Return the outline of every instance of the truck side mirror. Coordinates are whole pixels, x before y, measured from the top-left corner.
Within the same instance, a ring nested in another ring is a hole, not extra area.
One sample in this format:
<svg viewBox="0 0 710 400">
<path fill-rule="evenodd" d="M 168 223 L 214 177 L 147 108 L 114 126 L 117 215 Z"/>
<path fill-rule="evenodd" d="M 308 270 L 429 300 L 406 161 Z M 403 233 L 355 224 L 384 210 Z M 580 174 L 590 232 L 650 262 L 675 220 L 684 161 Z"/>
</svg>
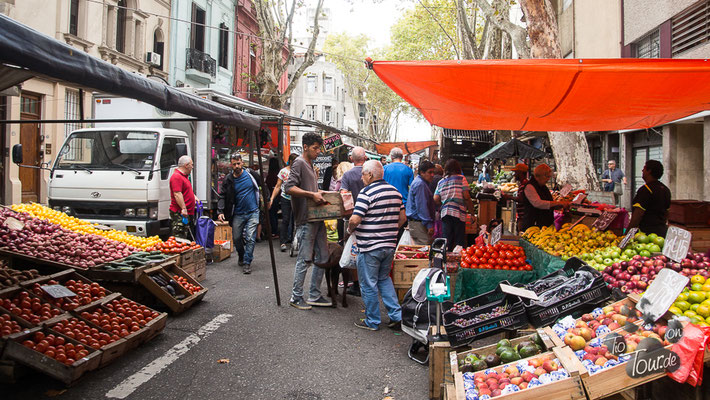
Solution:
<svg viewBox="0 0 710 400">
<path fill-rule="evenodd" d="M 23 149 L 22 144 L 15 144 L 12 149 L 12 159 L 13 163 L 18 164 L 18 165 L 23 163 Z"/>
<path fill-rule="evenodd" d="M 181 157 L 188 154 L 187 149 L 187 144 L 183 143 L 177 143 L 176 146 L 176 162 Z"/>
</svg>

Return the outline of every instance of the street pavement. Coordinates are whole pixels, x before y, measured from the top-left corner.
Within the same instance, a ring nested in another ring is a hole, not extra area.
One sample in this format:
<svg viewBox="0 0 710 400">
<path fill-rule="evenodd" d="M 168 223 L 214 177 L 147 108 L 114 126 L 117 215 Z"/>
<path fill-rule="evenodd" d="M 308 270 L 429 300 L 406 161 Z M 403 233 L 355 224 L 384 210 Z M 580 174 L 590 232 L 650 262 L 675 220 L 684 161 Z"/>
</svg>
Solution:
<svg viewBox="0 0 710 400">
<path fill-rule="evenodd" d="M 276 399 L 297 400 L 354 399 L 426 399 L 428 395 L 428 368 L 415 363 L 406 356 L 411 338 L 401 332 L 394 332 L 383 325 L 377 333 L 354 327 L 354 322 L 365 315 L 361 298 L 348 296 L 349 307 L 298 310 L 288 305 L 292 285 L 295 259 L 274 248 L 281 295 L 281 307 L 276 303 L 267 241 L 256 244 L 252 275 L 243 275 L 235 257 L 207 266 L 207 276 L 203 284 L 210 289 L 203 301 L 181 315 L 170 317 L 162 334 L 126 354 L 107 367 L 89 373 L 71 388 L 38 373 L 32 373 L 12 385 L 0 385 L 2 399 L 94 399 L 113 398 L 140 399 Z M 383 322 L 389 320 L 381 305 Z M 218 363 L 227 358 L 229 363 Z"/>
</svg>

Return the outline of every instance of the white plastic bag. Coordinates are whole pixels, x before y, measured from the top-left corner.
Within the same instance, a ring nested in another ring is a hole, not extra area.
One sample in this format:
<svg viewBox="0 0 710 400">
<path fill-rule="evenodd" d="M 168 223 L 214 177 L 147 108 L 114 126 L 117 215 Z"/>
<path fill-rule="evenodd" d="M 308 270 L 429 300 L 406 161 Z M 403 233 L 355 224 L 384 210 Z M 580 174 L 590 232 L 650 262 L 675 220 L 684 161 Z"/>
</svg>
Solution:
<svg viewBox="0 0 710 400">
<path fill-rule="evenodd" d="M 405 229 L 402 235 L 398 244 L 398 247 L 404 245 L 414 245 L 410 234 L 409 229 Z"/>
<path fill-rule="evenodd" d="M 341 268 L 356 269 L 357 245 L 355 239 L 355 235 L 353 234 L 348 237 L 348 239 L 343 247 L 343 251 L 340 259 L 339 264 Z"/>
</svg>

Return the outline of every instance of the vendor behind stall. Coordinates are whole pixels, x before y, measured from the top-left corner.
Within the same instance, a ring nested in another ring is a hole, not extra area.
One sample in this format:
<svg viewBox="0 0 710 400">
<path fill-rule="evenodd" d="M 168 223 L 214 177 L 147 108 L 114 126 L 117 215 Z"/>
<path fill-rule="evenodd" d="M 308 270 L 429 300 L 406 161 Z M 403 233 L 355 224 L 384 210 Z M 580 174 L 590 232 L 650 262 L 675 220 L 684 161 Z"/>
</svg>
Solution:
<svg viewBox="0 0 710 400">
<path fill-rule="evenodd" d="M 514 172 L 514 177 L 518 185 L 518 190 L 515 196 L 503 194 L 503 198 L 506 200 L 511 200 L 515 201 L 516 209 L 515 207 L 517 226 L 518 231 L 521 231 L 521 225 L 523 220 L 525 204 L 524 203 L 525 196 L 524 191 L 529 181 L 528 178 L 528 173 L 529 169 L 527 165 L 523 163 L 519 163 L 510 171 Z"/>
<path fill-rule="evenodd" d="M 633 211 L 629 227 L 630 228 L 638 227 L 643 233 L 648 234 L 654 233 L 665 238 L 668 228 L 667 221 L 669 207 L 670 209 L 671 195 L 669 188 L 659 181 L 664 172 L 663 164 L 656 160 L 647 160 L 642 170 L 642 175 L 645 185 L 639 188 L 632 202 L 633 206 Z"/>
<path fill-rule="evenodd" d="M 552 178 L 552 170 L 547 164 L 541 164 L 536 167 L 533 172 L 533 176 L 525 187 L 523 192 L 525 197 L 522 201 L 524 213 L 520 229 L 523 231 L 532 226 L 536 226 L 543 227 L 552 225 L 554 221 L 553 208 L 568 208 L 570 203 L 562 201 L 554 201 L 551 192 L 546 186 L 547 182 Z"/>
</svg>

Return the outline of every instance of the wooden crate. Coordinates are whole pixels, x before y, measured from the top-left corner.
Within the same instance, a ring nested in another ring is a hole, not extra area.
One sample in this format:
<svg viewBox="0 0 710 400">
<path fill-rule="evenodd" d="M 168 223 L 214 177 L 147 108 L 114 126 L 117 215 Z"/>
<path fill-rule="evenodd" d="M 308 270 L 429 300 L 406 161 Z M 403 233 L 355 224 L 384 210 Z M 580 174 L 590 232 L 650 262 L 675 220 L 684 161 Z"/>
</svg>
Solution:
<svg viewBox="0 0 710 400">
<path fill-rule="evenodd" d="M 214 236 L 214 241 L 226 241 L 230 242 L 233 240 L 232 231 L 232 227 L 225 222 L 224 224 L 219 224 L 215 227 Z"/>
<path fill-rule="evenodd" d="M 20 293 L 20 292 L 25 291 L 29 293 L 30 298 L 35 298 L 39 299 L 43 304 L 48 302 L 42 298 L 35 295 L 29 290 L 18 286 L 15 286 L 1 290 L 0 291 L 0 300 L 7 298 L 12 299 Z M 34 324 L 17 315 L 14 316 L 18 319 L 29 325 L 34 327 L 40 325 L 46 324 L 63 318 L 65 311 L 49 303 L 52 309 L 59 310 L 60 314 L 47 320 L 41 322 L 37 325 Z M 2 307 L 0 307 L 2 310 L 6 311 L 11 314 L 9 311 Z"/>
<path fill-rule="evenodd" d="M 429 342 L 429 399 L 436 399 L 441 396 L 442 388 L 442 384 L 447 383 L 453 383 L 453 377 L 449 361 L 448 355 L 451 349 L 449 341 L 440 341 L 438 342 Z M 432 334 L 436 334 L 436 325 L 430 328 Z M 442 334 L 446 333 L 445 329 L 442 325 Z"/>
<path fill-rule="evenodd" d="M 20 332 L 0 337 L 0 358 L 1 358 L 7 341 L 18 335 L 22 334 L 25 331 L 31 329 L 33 325 L 16 315 L 9 312 L 2 307 L 0 307 L 0 316 L 7 314 L 11 320 L 15 322 L 20 326 L 21 330 Z"/>
<path fill-rule="evenodd" d="M 126 340 L 127 344 L 125 350 L 127 351 L 140 345 L 150 340 L 163 330 L 167 321 L 167 313 L 158 313 L 159 316 L 148 322 L 137 331 L 129 333 L 130 334 L 122 338 Z M 93 312 L 99 307 L 105 314 L 112 311 L 103 304 L 101 305 L 94 305 L 81 311 Z M 114 300 L 119 300 L 124 297 L 119 295 L 111 298 L 104 304 L 107 304 Z M 74 315 L 80 316 L 79 312 L 73 312 Z M 152 311 L 156 310 L 146 307 Z"/>
<path fill-rule="evenodd" d="M 554 356 L 558 358 L 561 365 L 570 373 L 570 378 L 565 379 L 543 385 L 496 397 L 496 399 L 515 400 L 527 400 L 531 399 L 540 400 L 556 400 L 560 399 L 579 400 L 586 399 L 584 390 L 577 364 L 573 362 L 572 358 L 576 359 L 576 355 L 567 347 L 562 348 L 552 348 Z M 463 382 L 463 374 L 455 371 L 454 376 L 455 395 L 454 399 L 459 400 L 466 400 Z M 501 372 L 503 365 L 493 368 L 497 372 Z"/>
<path fill-rule="evenodd" d="M 196 301 L 200 301 L 204 297 L 208 290 L 208 289 L 201 285 L 195 276 L 188 273 L 184 270 L 174 265 L 165 266 L 164 269 L 171 277 L 177 275 L 186 279 L 189 283 L 200 287 L 201 291 L 192 295 L 197 297 Z M 202 266 L 198 268 L 204 272 L 202 272 L 204 275 L 205 265 L 205 261 L 202 261 Z M 192 265 L 198 265 L 197 263 Z"/>
<path fill-rule="evenodd" d="M 668 220 L 674 222 L 686 225 L 706 225 L 710 216 L 710 203 L 704 201 L 694 200 L 671 200 L 671 204 L 668 213 Z"/>
<path fill-rule="evenodd" d="M 34 285 L 38 284 L 42 285 L 47 283 L 48 281 L 53 280 L 57 281 L 60 285 L 64 285 L 69 280 L 79 281 L 89 285 L 95 282 L 72 270 L 66 270 L 48 276 L 44 276 L 31 280 L 23 282 L 20 285 L 28 291 L 32 290 Z M 32 293 L 44 300 L 51 298 L 47 293 L 42 296 L 38 296 L 36 293 Z M 109 296 L 113 293 L 104 287 L 105 293 L 105 297 Z M 99 298 L 91 303 L 102 303 L 104 298 Z"/>
<path fill-rule="evenodd" d="M 675 226 L 679 227 L 688 231 L 692 234 L 691 241 L 691 250 L 698 252 L 707 252 L 710 248 L 710 226 L 697 227 L 689 226 L 684 225 L 675 223 L 671 223 L 670 226 Z"/>
<path fill-rule="evenodd" d="M 41 331 L 47 334 L 51 333 L 58 337 L 63 337 L 66 343 L 71 343 L 76 345 L 81 343 L 64 335 L 49 330 L 45 327 L 30 330 L 8 342 L 5 350 L 4 357 L 14 360 L 56 379 L 68 385 L 72 385 L 84 374 L 99 367 L 101 359 L 101 351 L 92 348 L 88 346 L 84 346 L 89 352 L 88 356 L 78 360 L 71 365 L 67 365 L 34 350 L 24 346 L 22 343 L 25 339 L 32 336 L 36 332 Z"/>
<path fill-rule="evenodd" d="M 139 279 L 139 283 L 145 287 L 150 292 L 160 301 L 168 307 L 173 313 L 177 314 L 183 312 L 192 306 L 196 302 L 200 300 L 204 294 L 200 295 L 201 293 L 191 294 L 183 287 L 178 285 L 177 292 L 176 294 L 181 294 L 185 295 L 185 298 L 178 300 L 166 291 L 162 289 L 159 285 L 150 278 L 151 275 L 156 274 L 160 274 L 168 280 L 172 279 L 170 274 L 166 272 L 163 267 L 154 267 L 145 270 L 143 275 Z"/>
<path fill-rule="evenodd" d="M 337 219 L 345 215 L 345 209 L 343 203 L 343 199 L 339 192 L 322 192 L 323 197 L 327 203 L 322 205 L 317 205 L 313 200 L 309 199 L 307 201 L 307 218 L 309 222 L 321 221 L 333 219 Z"/>
<path fill-rule="evenodd" d="M 423 269 L 429 267 L 429 259 L 395 259 L 393 264 L 392 273 L 392 280 L 395 288 L 409 288 L 418 272 Z"/>
<path fill-rule="evenodd" d="M 215 244 L 212 250 L 212 262 L 220 262 L 230 257 L 233 249 L 232 241 L 230 240 L 220 244 L 215 243 Z"/>
<path fill-rule="evenodd" d="M 96 350 L 101 350 L 101 357 L 99 367 L 100 368 L 110 363 L 125 353 L 128 348 L 128 341 L 120 337 L 118 340 L 107 344 Z M 92 323 L 88 320 L 77 315 L 66 315 L 65 319 L 55 322 L 47 327 L 55 333 L 55 337 L 58 332 L 52 328 L 59 322 L 75 318 L 85 323 L 90 327 L 96 329 L 101 333 L 111 333 Z M 87 343 L 83 343 L 85 347 L 90 347 Z"/>
<path fill-rule="evenodd" d="M 194 264 L 194 272 L 192 276 L 196 281 L 201 282 L 205 279 L 206 279 L 206 262 L 204 259 Z"/>
<path fill-rule="evenodd" d="M 477 220 L 480 225 L 489 225 L 490 221 L 496 218 L 496 210 L 498 202 L 493 200 L 479 200 L 478 209 L 478 213 Z"/>
</svg>

